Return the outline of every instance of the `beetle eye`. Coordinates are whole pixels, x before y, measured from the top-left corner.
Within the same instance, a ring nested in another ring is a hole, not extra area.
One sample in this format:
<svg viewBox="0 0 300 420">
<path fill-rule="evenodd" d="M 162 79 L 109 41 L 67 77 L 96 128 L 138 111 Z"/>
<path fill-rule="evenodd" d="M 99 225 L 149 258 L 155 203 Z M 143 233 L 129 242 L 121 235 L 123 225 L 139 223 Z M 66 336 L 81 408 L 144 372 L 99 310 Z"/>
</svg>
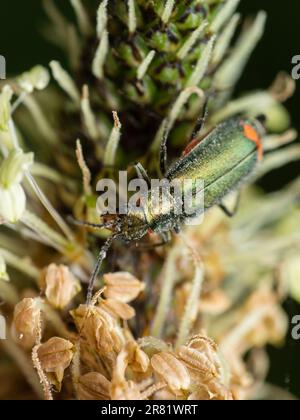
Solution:
<svg viewBox="0 0 300 420">
<path fill-rule="evenodd" d="M 267 122 L 267 118 L 266 115 L 262 114 L 259 114 L 256 118 L 264 127 L 266 123 Z"/>
</svg>

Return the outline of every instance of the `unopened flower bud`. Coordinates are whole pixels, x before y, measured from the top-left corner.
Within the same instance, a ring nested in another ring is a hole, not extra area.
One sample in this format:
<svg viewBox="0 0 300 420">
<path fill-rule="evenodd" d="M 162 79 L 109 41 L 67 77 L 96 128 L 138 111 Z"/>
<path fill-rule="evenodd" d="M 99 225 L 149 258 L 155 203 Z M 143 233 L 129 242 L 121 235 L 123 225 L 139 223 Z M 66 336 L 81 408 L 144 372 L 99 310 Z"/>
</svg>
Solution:
<svg viewBox="0 0 300 420">
<path fill-rule="evenodd" d="M 9 85 L 5 85 L 0 94 L 0 132 L 3 131 L 8 131 L 8 125 L 11 115 L 11 100 L 13 95 L 13 91 Z"/>
<path fill-rule="evenodd" d="M 42 90 L 46 88 L 49 83 L 50 79 L 50 76 L 48 70 L 42 66 L 38 65 L 37 65 L 27 72 L 23 73 L 18 79 L 18 83 L 21 88 L 22 89 L 28 93 L 32 93 L 35 89 L 40 90 Z"/>
</svg>

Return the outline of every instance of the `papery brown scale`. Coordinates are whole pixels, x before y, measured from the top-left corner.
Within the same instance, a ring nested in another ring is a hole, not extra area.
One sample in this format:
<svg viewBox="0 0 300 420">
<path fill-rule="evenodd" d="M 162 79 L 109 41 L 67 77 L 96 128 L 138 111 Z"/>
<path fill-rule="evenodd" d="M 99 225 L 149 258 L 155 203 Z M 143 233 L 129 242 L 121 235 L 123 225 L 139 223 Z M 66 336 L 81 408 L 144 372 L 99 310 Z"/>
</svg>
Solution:
<svg viewBox="0 0 300 420">
<path fill-rule="evenodd" d="M 135 310 L 131 306 L 126 303 L 112 299 L 106 299 L 101 302 L 101 307 L 111 315 L 115 317 L 118 317 L 124 320 L 128 320 L 134 317 L 135 315 Z"/>
<path fill-rule="evenodd" d="M 13 326 L 13 330 L 15 334 L 17 343 L 26 349 L 30 349 L 34 346 L 37 336 L 37 332 L 39 327 L 40 313 L 40 307 L 37 299 L 25 298 L 16 305 L 14 311 Z"/>
<path fill-rule="evenodd" d="M 40 345 L 38 349 L 38 354 L 39 360 L 41 364 L 42 369 L 47 373 L 51 373 L 55 374 L 57 381 L 61 382 L 63 378 L 64 371 L 70 364 L 72 360 L 74 352 L 74 345 L 70 341 L 57 337 L 53 337 L 46 342 Z"/>
<path fill-rule="evenodd" d="M 65 308 L 80 291 L 81 289 L 80 283 L 71 272 L 67 266 L 62 265 L 50 264 L 44 271 L 41 281 L 41 287 L 45 290 L 45 294 L 49 302 L 52 306 L 56 308 L 61 309 Z"/>
<path fill-rule="evenodd" d="M 151 359 L 151 364 L 154 371 L 158 374 L 161 379 L 167 383 L 171 390 L 189 389 L 190 383 L 190 377 L 188 371 L 182 362 L 177 359 L 172 353 L 162 352 L 154 355 Z"/>
<path fill-rule="evenodd" d="M 197 370 L 203 374 L 207 375 L 216 376 L 218 372 L 216 367 L 212 361 L 208 358 L 206 354 L 199 351 L 195 349 L 185 346 L 181 346 L 178 351 L 178 354 L 181 360 L 189 367 L 193 369 Z"/>
<path fill-rule="evenodd" d="M 141 394 L 138 387 L 136 383 L 132 381 L 125 381 L 125 380 L 118 383 L 112 383 L 111 388 L 111 399 L 114 400 L 140 400 L 141 398 Z"/>
<path fill-rule="evenodd" d="M 216 315 L 220 314 L 224 312 L 229 308 L 231 303 L 230 300 L 223 291 L 219 289 L 216 289 L 208 293 L 202 295 L 201 300 L 199 303 L 199 310 L 200 312 L 212 315 Z"/>
<path fill-rule="evenodd" d="M 202 384 L 197 387 L 197 390 L 192 393 L 188 398 L 188 400 L 232 400 L 233 398 L 232 394 L 223 384 L 219 383 L 215 380 L 212 380 L 208 382 L 203 384 Z"/>
<path fill-rule="evenodd" d="M 97 372 L 90 372 L 80 377 L 77 386 L 77 394 L 79 400 L 110 400 L 110 383 L 104 376 Z"/>
<path fill-rule="evenodd" d="M 210 338 L 205 335 L 201 335 L 197 334 L 189 338 L 189 339 L 186 344 L 186 346 L 194 348 L 200 351 L 206 351 L 210 349 L 215 352 L 217 352 L 217 346 L 215 342 Z"/>
<path fill-rule="evenodd" d="M 205 354 L 212 364 L 214 364 L 219 371 L 221 363 L 220 360 L 218 353 L 218 348 L 214 340 L 213 340 L 206 335 L 200 334 L 199 334 L 190 338 L 187 343 L 187 346 Z"/>
<path fill-rule="evenodd" d="M 149 358 L 145 352 L 139 348 L 139 347 L 136 343 L 132 341 L 127 344 L 127 347 L 129 355 L 129 360 L 130 366 L 134 371 L 139 372 L 145 373 L 148 370 L 150 362 Z"/>
<path fill-rule="evenodd" d="M 130 274 L 126 272 L 118 272 L 116 273 L 110 273 L 104 275 L 104 280 L 106 287 L 104 291 L 104 296 L 107 298 L 118 300 L 122 302 L 127 303 L 137 298 L 137 297 L 144 289 L 144 284 Z"/>
<path fill-rule="evenodd" d="M 89 307 L 85 305 L 80 305 L 77 309 L 71 312 L 76 324 L 78 330 L 81 334 L 81 336 L 85 338 L 94 350 L 101 354 L 106 354 L 110 352 L 120 352 L 122 345 L 122 334 L 116 320 L 103 309 L 98 307 Z"/>
</svg>

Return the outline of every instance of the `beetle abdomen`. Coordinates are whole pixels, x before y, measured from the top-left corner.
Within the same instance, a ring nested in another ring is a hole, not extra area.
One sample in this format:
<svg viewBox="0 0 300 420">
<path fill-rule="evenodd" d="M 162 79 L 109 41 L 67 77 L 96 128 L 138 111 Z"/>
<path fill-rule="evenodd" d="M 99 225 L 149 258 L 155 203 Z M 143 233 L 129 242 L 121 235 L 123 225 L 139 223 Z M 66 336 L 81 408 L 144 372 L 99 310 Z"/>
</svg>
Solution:
<svg viewBox="0 0 300 420">
<path fill-rule="evenodd" d="M 228 193 L 238 187 L 252 173 L 261 157 L 261 146 L 259 128 L 259 122 L 255 120 L 243 120 L 235 118 L 222 123 L 218 126 L 200 142 L 187 154 L 173 164 L 170 168 L 166 176 L 170 181 L 177 179 L 181 181 L 185 179 L 201 179 L 204 183 L 204 192 L 205 208 L 208 208 L 217 203 Z"/>
</svg>

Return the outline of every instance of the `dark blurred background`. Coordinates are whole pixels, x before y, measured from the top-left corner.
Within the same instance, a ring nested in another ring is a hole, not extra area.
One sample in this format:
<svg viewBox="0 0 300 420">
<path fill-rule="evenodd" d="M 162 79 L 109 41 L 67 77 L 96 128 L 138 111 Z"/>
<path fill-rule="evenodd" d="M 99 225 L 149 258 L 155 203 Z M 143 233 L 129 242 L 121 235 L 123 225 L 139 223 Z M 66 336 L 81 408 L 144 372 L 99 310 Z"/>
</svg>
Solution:
<svg viewBox="0 0 300 420">
<path fill-rule="evenodd" d="M 279 70 L 284 70 L 290 74 L 293 66 L 290 61 L 294 55 L 300 55 L 300 29 L 299 25 L 300 7 L 300 1 L 292 0 L 279 1 L 263 0 L 241 0 L 240 11 L 245 15 L 254 14 L 261 9 L 268 11 L 268 20 L 267 29 L 263 39 L 253 55 L 245 73 L 239 84 L 239 91 L 269 87 Z M 53 59 L 58 59 L 64 62 L 64 57 L 61 51 L 48 43 L 43 39 L 40 30 L 46 18 L 43 12 L 41 0 L 22 1 L 18 0 L 2 0 L 0 10 L 1 14 L 0 37 L 0 54 L 5 56 L 7 61 L 7 74 L 11 76 L 27 69 L 36 64 L 48 65 L 49 61 Z M 278 385 L 300 397 L 300 342 L 293 341 L 289 332 L 285 347 L 280 349 L 269 348 L 272 363 L 269 378 L 270 382 Z M 300 173 L 300 166 L 298 161 L 266 176 L 261 184 L 263 188 L 271 191 L 282 187 Z M 297 90 L 295 95 L 287 104 L 292 116 L 293 125 L 300 133 L 300 79 L 297 83 Z M 300 306 L 290 300 L 285 303 L 285 307 L 291 318 L 296 314 L 300 314 Z M 60 4 L 67 14 L 71 14 L 68 0 L 59 0 Z"/>
</svg>

